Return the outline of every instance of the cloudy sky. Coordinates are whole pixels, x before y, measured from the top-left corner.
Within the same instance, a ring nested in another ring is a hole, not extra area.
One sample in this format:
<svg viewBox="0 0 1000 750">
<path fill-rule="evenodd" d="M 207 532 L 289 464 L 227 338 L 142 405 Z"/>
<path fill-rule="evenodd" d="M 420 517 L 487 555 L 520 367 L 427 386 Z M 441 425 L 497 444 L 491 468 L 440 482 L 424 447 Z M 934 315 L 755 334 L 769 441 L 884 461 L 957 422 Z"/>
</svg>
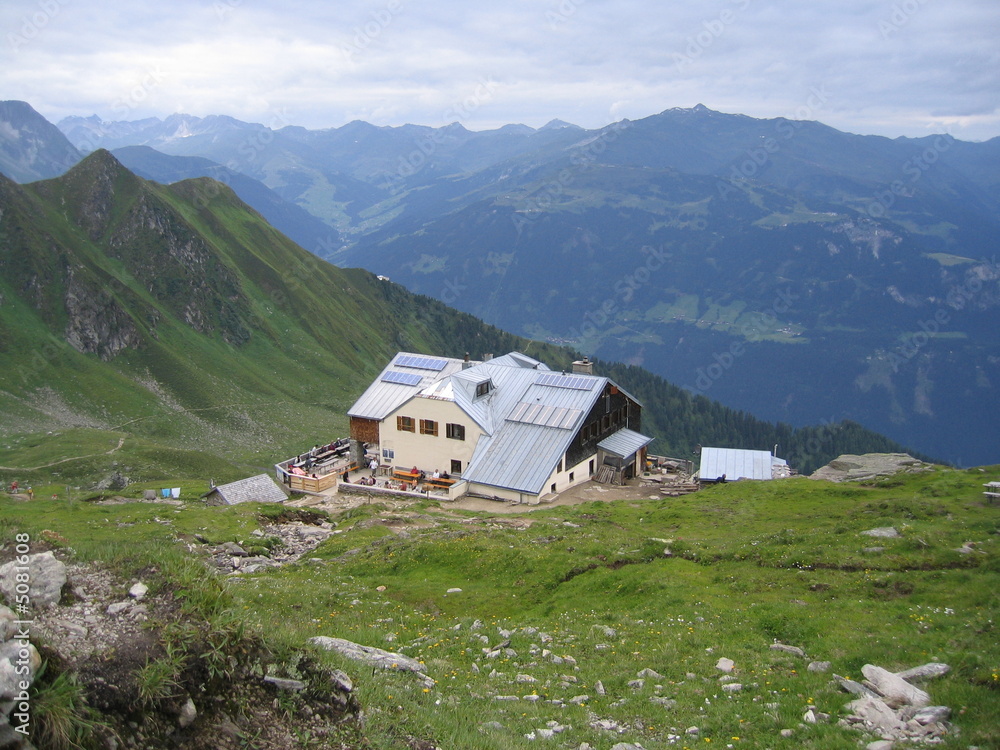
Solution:
<svg viewBox="0 0 1000 750">
<path fill-rule="evenodd" d="M 195 115 L 224 114 L 273 126 L 337 127 L 357 118 L 381 125 L 461 123 L 474 131 L 516 122 L 538 127 L 555 117 L 591 128 L 699 103 L 724 112 L 818 120 L 850 132 L 894 136 L 949 132 L 962 139 L 983 140 L 1000 135 L 1000 1 L 980 0 L 502 0 L 482 4 L 463 0 L 284 0 L 174 0 L 156 3 L 139 0 L 3 0 L 0 8 L 0 99 L 24 99 L 53 122 L 73 113 L 120 121 L 183 112 Z"/>
</svg>

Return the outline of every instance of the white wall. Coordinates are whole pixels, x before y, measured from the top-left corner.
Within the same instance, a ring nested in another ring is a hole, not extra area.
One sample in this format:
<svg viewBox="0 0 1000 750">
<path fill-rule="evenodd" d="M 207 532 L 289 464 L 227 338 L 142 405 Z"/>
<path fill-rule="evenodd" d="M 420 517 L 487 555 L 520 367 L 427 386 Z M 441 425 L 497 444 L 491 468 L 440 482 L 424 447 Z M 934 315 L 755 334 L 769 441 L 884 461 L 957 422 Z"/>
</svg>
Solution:
<svg viewBox="0 0 1000 750">
<path fill-rule="evenodd" d="M 391 459 L 380 459 L 385 463 L 408 468 L 414 466 L 430 474 L 435 470 L 451 473 L 451 460 L 460 460 L 464 471 L 472 457 L 477 442 L 483 431 L 466 413 L 453 402 L 440 399 L 415 397 L 387 416 L 380 426 L 380 449 L 392 449 L 396 455 Z M 465 441 L 447 437 L 447 423 L 462 424 L 465 428 Z M 420 434 L 420 419 L 429 419 L 437 422 L 438 436 Z M 414 420 L 414 432 L 397 431 L 397 416 L 407 416 Z"/>
</svg>

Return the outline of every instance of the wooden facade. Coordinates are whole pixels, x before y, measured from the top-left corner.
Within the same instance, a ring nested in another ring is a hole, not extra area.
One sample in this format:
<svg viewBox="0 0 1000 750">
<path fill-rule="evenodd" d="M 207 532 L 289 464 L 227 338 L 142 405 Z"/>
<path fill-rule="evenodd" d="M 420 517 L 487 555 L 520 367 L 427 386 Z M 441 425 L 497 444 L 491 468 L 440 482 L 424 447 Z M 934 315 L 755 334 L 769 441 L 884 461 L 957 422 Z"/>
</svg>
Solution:
<svg viewBox="0 0 1000 750">
<path fill-rule="evenodd" d="M 380 442 L 379 437 L 379 421 L 371 419 L 361 418 L 352 416 L 350 419 L 350 438 L 361 443 L 377 444 Z"/>
</svg>

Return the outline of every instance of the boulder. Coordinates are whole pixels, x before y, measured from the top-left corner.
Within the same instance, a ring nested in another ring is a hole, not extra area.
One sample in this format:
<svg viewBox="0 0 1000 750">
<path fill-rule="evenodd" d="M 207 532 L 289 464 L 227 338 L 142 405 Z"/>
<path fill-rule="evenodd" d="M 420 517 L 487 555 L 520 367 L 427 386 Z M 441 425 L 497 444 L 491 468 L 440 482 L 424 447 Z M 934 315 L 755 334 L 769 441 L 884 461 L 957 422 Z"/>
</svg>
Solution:
<svg viewBox="0 0 1000 750">
<path fill-rule="evenodd" d="M 26 567 L 29 578 L 29 589 L 28 594 L 30 606 L 34 608 L 50 607 L 59 603 L 62 589 L 67 580 L 66 566 L 54 556 L 53 551 L 27 555 L 26 565 L 21 565 L 15 560 L 0 566 L 0 591 L 10 603 L 15 600 L 18 573 L 23 573 Z"/>
<path fill-rule="evenodd" d="M 800 657 L 805 657 L 805 652 L 799 647 L 787 645 L 779 643 L 772 643 L 769 650 L 775 651 L 779 651 L 791 654 Z"/>
<path fill-rule="evenodd" d="M 823 673 L 828 672 L 831 668 L 831 662 L 827 661 L 813 661 L 808 664 L 807 671 L 817 673 Z"/>
<path fill-rule="evenodd" d="M 898 733 L 905 727 L 904 723 L 900 721 L 893 709 L 880 699 L 865 695 L 847 704 L 847 711 L 868 723 L 880 733 Z"/>
<path fill-rule="evenodd" d="M 723 657 L 717 661 L 716 668 L 717 669 L 727 673 L 732 672 L 734 668 L 735 664 L 733 660 Z"/>
<path fill-rule="evenodd" d="M 345 639 L 325 636 L 314 636 L 307 641 L 325 650 L 335 651 L 348 658 L 370 664 L 385 669 L 412 672 L 422 678 L 428 687 L 433 686 L 434 681 L 422 672 L 423 665 L 418 661 L 405 655 L 355 643 Z"/>
<path fill-rule="evenodd" d="M 879 527 L 861 532 L 859 534 L 878 538 L 898 538 L 902 535 L 893 527 Z"/>
<path fill-rule="evenodd" d="M 931 701 L 930 696 L 925 692 L 907 682 L 894 673 L 871 664 L 867 664 L 862 668 L 862 672 L 875 691 L 882 696 L 885 703 L 892 708 L 899 708 L 905 706 L 914 706 L 919 708 L 930 705 Z"/>
<path fill-rule="evenodd" d="M 931 679 L 943 676 L 952 670 L 949 665 L 938 662 L 932 662 L 897 673 L 897 676 L 911 683 L 923 680 Z"/>
</svg>

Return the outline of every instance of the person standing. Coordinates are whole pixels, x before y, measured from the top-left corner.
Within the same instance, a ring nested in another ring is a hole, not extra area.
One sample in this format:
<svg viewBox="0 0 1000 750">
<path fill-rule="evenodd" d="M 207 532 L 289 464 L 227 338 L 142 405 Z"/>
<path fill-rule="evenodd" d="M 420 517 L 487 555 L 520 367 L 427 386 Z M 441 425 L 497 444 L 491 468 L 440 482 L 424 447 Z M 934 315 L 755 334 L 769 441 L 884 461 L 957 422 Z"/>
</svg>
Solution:
<svg viewBox="0 0 1000 750">
<path fill-rule="evenodd" d="M 375 477 L 378 467 L 379 463 L 377 458 L 373 457 L 369 463 L 369 467 L 371 470 L 371 477 Z"/>
</svg>

